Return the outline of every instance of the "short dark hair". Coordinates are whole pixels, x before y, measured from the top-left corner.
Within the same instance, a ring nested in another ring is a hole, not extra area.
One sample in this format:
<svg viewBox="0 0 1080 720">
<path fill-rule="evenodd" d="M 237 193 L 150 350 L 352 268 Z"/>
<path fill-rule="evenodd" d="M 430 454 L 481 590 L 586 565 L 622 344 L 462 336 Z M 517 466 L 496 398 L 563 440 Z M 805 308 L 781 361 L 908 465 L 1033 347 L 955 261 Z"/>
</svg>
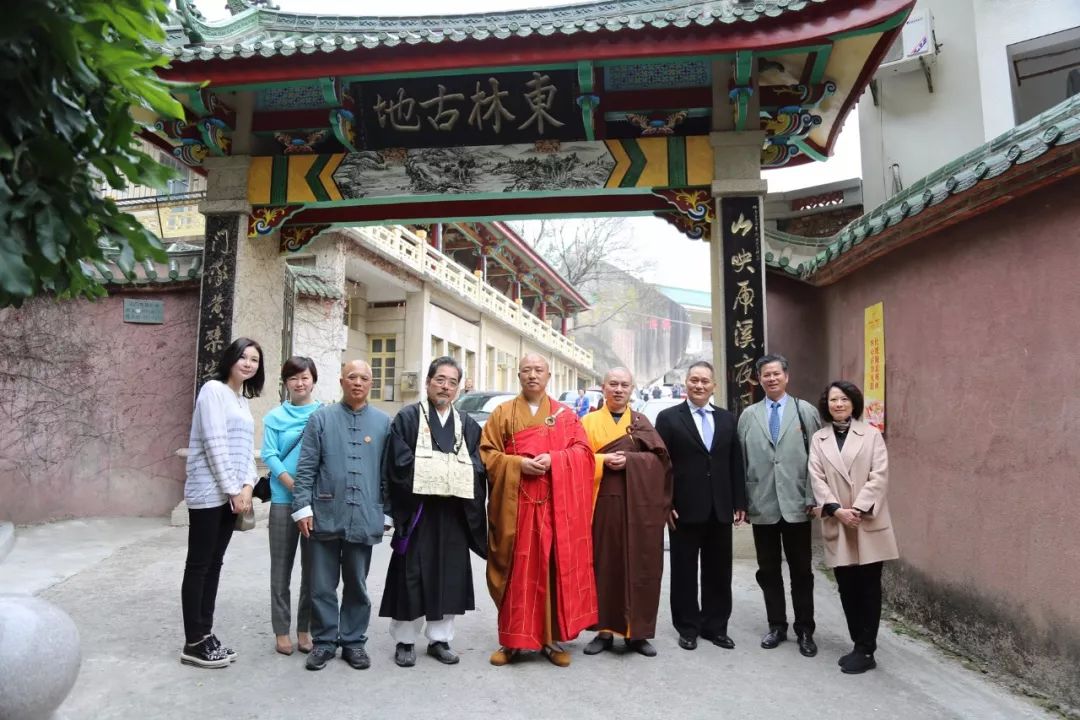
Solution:
<svg viewBox="0 0 1080 720">
<path fill-rule="evenodd" d="M 756 374 L 760 376 L 761 369 L 767 364 L 777 362 L 781 365 L 783 372 L 788 372 L 788 361 L 786 357 L 777 353 L 770 354 L 767 354 L 759 358 L 755 363 L 755 368 Z"/>
<path fill-rule="evenodd" d="M 864 398 L 860 389 L 852 382 L 841 380 L 834 380 L 824 389 L 818 402 L 819 414 L 823 421 L 828 422 L 832 417 L 829 411 L 828 396 L 831 389 L 835 387 L 847 396 L 852 404 L 852 418 L 861 419 L 864 407 Z"/>
<path fill-rule="evenodd" d="M 715 373 L 713 365 L 707 361 L 703 360 L 699 360 L 690 365 L 687 370 L 687 376 L 689 376 L 690 372 L 694 369 L 698 367 L 703 367 L 707 369 L 715 380 Z"/>
<path fill-rule="evenodd" d="M 427 373 L 427 380 L 431 381 L 439 368 L 445 366 L 453 366 L 458 372 L 458 380 L 460 384 L 463 377 L 463 371 L 456 359 L 450 356 L 441 356 L 432 360 Z"/>
<path fill-rule="evenodd" d="M 283 365 L 281 369 L 281 381 L 284 382 L 289 378 L 302 373 L 306 370 L 311 374 L 313 382 L 317 384 L 318 378 L 318 371 L 315 363 L 311 358 L 302 356 L 291 356 Z"/>
<path fill-rule="evenodd" d="M 232 367 L 241 359 L 247 348 L 253 347 L 258 351 L 259 357 L 258 368 L 254 376 L 243 383 L 243 395 L 247 398 L 259 397 L 265 383 L 264 356 L 262 348 L 256 341 L 245 337 L 239 337 L 234 340 L 224 350 L 213 378 L 226 384 L 230 377 Z"/>
</svg>

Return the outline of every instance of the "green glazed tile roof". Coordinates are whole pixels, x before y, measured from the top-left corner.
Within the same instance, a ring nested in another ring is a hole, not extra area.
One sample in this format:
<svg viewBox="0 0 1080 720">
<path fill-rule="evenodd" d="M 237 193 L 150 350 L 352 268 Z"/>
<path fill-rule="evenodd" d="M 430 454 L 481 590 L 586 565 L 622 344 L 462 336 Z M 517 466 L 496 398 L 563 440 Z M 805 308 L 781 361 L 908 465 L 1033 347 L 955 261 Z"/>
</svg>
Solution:
<svg viewBox="0 0 1080 720">
<path fill-rule="evenodd" d="M 225 21 L 208 22 L 187 2 L 179 2 L 168 35 L 166 51 L 180 62 L 331 52 L 428 43 L 454 42 L 604 31 L 634 31 L 642 29 L 744 23 L 796 12 L 828 0 L 608 0 L 555 7 L 495 13 L 462 14 L 439 17 L 349 16 L 308 15 L 284 12 L 263 7 L 250 7 Z"/>
<path fill-rule="evenodd" d="M 889 228 L 895 227 L 954 196 L 962 194 L 983 182 L 1008 173 L 1015 168 L 1038 158 L 1053 148 L 1080 141 L 1080 95 L 1070 98 L 1029 121 L 1010 130 L 986 144 L 956 159 L 897 194 L 880 206 L 853 221 L 829 238 L 807 238 L 774 231 L 766 231 L 766 242 L 769 247 L 805 256 L 808 250 L 815 251 L 812 258 L 794 266 L 783 254 L 766 253 L 765 262 L 768 267 L 808 280 L 846 253 Z"/>
<path fill-rule="evenodd" d="M 711 308 L 711 293 L 707 291 L 702 291 L 684 288 L 680 288 L 667 286 L 655 286 L 659 292 L 678 304 L 685 306 Z"/>
<path fill-rule="evenodd" d="M 337 300 L 344 296 L 342 291 L 332 284 L 327 274 L 322 271 L 311 268 L 289 265 L 289 271 L 294 275 L 297 296 L 310 297 L 327 300 Z"/>
<path fill-rule="evenodd" d="M 109 286 L 132 287 L 149 287 L 189 281 L 197 282 L 201 280 L 203 256 L 202 248 L 181 243 L 175 243 L 166 248 L 167 260 L 162 263 L 148 260 L 125 267 L 120 261 L 120 253 L 106 250 L 105 260 L 92 262 L 80 261 L 80 265 L 85 273 L 99 282 Z"/>
</svg>

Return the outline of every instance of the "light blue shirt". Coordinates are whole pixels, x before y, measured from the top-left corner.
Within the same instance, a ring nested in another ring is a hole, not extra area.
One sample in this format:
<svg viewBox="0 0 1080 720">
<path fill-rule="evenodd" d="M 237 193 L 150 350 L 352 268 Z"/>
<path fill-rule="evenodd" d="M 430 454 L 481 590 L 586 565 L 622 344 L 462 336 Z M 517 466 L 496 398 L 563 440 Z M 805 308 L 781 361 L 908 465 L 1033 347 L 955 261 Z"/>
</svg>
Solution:
<svg viewBox="0 0 1080 720">
<path fill-rule="evenodd" d="M 779 417 L 779 421 L 780 427 L 783 427 L 783 421 L 786 405 L 789 399 L 789 395 L 785 393 L 779 400 L 775 401 L 779 403 L 777 410 Z M 767 421 L 772 412 L 772 406 L 774 401 L 770 399 L 766 396 L 765 400 L 766 408 L 766 419 Z"/>
<path fill-rule="evenodd" d="M 712 421 L 714 433 L 715 431 L 715 422 L 712 418 L 713 408 L 711 404 L 707 403 L 703 408 L 699 408 L 688 398 L 686 401 L 698 431 L 703 443 L 705 443 L 705 435 L 702 423 L 702 416 L 698 411 L 703 409 L 710 414 L 710 421 Z"/>
</svg>

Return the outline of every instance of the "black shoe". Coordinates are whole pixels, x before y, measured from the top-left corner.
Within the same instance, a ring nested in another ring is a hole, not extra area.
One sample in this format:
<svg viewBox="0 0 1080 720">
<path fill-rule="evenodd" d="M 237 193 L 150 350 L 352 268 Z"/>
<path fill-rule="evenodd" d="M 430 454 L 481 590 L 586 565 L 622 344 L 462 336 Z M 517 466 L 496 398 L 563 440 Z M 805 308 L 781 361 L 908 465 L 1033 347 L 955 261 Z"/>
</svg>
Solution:
<svg viewBox="0 0 1080 720">
<path fill-rule="evenodd" d="M 852 651 L 842 656 L 838 660 L 838 666 L 844 667 L 843 665 L 851 660 L 857 653 L 857 651 L 853 649 Z"/>
<path fill-rule="evenodd" d="M 697 642 L 696 638 L 688 637 L 684 636 L 680 636 L 678 642 L 679 647 L 685 650 L 695 650 L 697 647 Z"/>
<path fill-rule="evenodd" d="M 230 662 L 235 662 L 238 656 L 238 654 L 233 649 L 223 646 L 218 638 L 213 633 L 207 637 L 208 639 L 215 647 L 226 655 Z"/>
<path fill-rule="evenodd" d="M 708 639 L 716 646 L 726 649 L 734 649 L 735 645 L 734 641 L 726 634 L 722 634 Z"/>
<path fill-rule="evenodd" d="M 583 649 L 584 655 L 595 655 L 607 650 L 611 650 L 613 646 L 613 637 L 610 635 L 597 634 Z"/>
<path fill-rule="evenodd" d="M 394 659 L 396 664 L 400 667 L 411 667 L 415 665 L 416 661 L 416 656 L 413 644 L 396 643 Z"/>
<path fill-rule="evenodd" d="M 846 674 L 860 674 L 876 667 L 876 662 L 872 654 L 865 654 L 861 652 L 854 652 L 847 661 L 847 662 L 841 665 L 841 671 Z"/>
<path fill-rule="evenodd" d="M 428 644 L 427 654 L 442 663 L 448 665 L 457 664 L 460 659 L 458 655 L 453 652 L 447 642 L 439 641 Z"/>
<path fill-rule="evenodd" d="M 370 668 L 370 658 L 366 651 L 363 647 L 354 647 L 352 648 L 342 648 L 342 657 L 353 669 L 362 670 Z M 413 654 L 413 661 L 415 664 L 415 654 Z"/>
<path fill-rule="evenodd" d="M 332 646 L 316 645 L 308 655 L 305 664 L 306 669 L 314 671 L 323 669 L 329 660 L 335 657 L 336 653 L 336 648 Z"/>
<path fill-rule="evenodd" d="M 180 663 L 205 668 L 223 668 L 228 666 L 231 662 L 225 653 L 211 643 L 209 637 L 195 644 L 185 644 L 180 655 Z"/>
<path fill-rule="evenodd" d="M 782 642 L 787 641 L 787 633 L 786 629 L 776 628 L 771 628 L 762 638 L 760 645 L 763 649 L 774 649 Z"/>
<path fill-rule="evenodd" d="M 800 653 L 806 657 L 812 657 L 816 656 L 818 649 L 814 641 L 811 633 L 804 633 L 797 636 L 797 641 Z"/>
<path fill-rule="evenodd" d="M 626 646 L 631 650 L 646 657 L 654 657 L 658 654 L 655 648 L 647 639 L 626 639 Z"/>
</svg>

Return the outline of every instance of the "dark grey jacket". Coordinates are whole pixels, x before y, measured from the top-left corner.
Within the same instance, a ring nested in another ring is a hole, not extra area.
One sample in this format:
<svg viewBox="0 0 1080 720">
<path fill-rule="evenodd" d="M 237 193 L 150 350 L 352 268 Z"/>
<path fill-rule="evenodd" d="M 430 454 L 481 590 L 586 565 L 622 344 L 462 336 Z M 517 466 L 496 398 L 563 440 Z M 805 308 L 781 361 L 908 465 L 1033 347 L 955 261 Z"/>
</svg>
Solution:
<svg viewBox="0 0 1080 720">
<path fill-rule="evenodd" d="M 343 539 L 348 542 L 374 545 L 382 541 L 384 524 L 381 484 L 381 463 L 391 421 L 387 414 L 368 405 L 355 412 L 344 401 L 321 407 L 313 413 L 305 429 L 295 482 L 293 512 L 311 506 L 314 515 L 313 536 L 316 540 Z"/>
</svg>

